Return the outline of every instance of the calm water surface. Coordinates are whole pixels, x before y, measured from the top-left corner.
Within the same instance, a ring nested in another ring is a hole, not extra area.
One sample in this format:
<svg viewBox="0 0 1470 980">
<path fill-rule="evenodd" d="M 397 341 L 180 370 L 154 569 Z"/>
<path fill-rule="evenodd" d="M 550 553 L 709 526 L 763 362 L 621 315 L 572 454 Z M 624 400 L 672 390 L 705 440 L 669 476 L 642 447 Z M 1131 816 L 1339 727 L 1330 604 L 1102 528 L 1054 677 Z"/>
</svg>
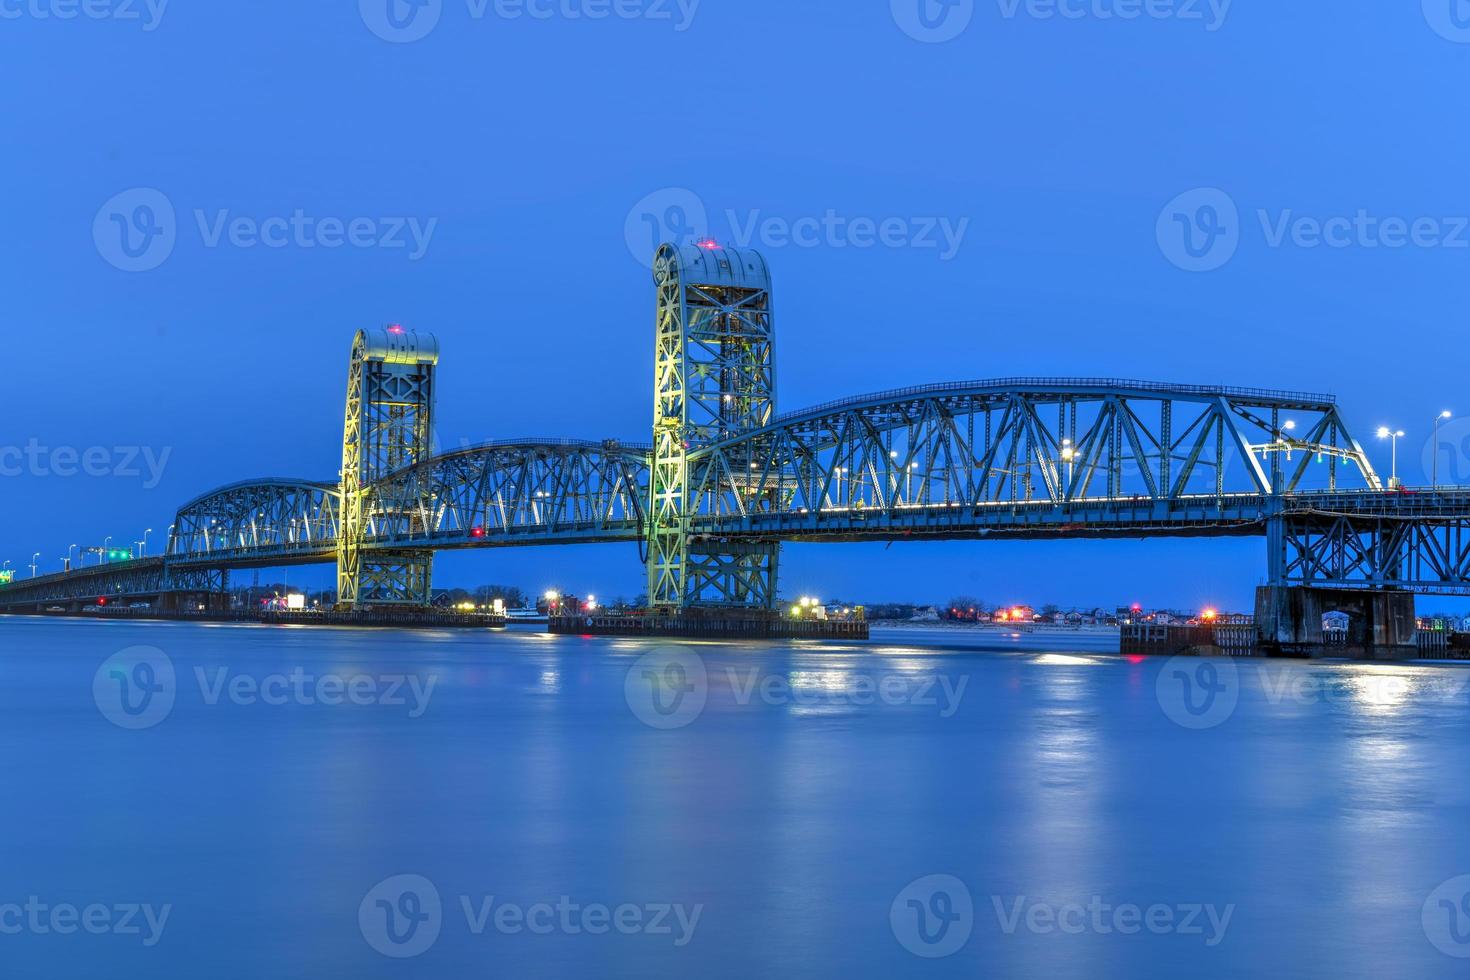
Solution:
<svg viewBox="0 0 1470 980">
<path fill-rule="evenodd" d="M 796 644 L 682 645 L 513 633 L 422 633 L 8 619 L 0 624 L 0 977 L 18 978 L 921 977 L 1464 977 L 1470 952 L 1470 871 L 1470 674 L 1458 667 L 1173 663 L 1103 655 L 1108 640 L 1015 640 L 938 631 L 876 631 L 872 643 L 819 647 Z"/>
</svg>

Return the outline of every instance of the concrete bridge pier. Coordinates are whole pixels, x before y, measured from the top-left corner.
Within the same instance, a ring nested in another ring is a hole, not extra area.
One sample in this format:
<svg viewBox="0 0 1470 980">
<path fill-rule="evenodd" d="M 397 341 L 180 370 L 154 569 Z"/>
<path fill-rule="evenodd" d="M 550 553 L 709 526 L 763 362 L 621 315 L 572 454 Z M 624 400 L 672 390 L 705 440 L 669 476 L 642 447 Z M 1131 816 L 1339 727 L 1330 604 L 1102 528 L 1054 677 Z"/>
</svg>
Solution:
<svg viewBox="0 0 1470 980">
<path fill-rule="evenodd" d="M 1259 646 L 1266 655 L 1289 657 L 1346 657 L 1374 660 L 1404 660 L 1419 657 L 1416 637 L 1415 596 L 1410 592 L 1330 589 L 1293 586 L 1260 586 L 1256 594 L 1256 621 Z M 1330 642 L 1322 626 L 1323 615 L 1338 611 L 1350 617 L 1346 642 Z"/>
</svg>

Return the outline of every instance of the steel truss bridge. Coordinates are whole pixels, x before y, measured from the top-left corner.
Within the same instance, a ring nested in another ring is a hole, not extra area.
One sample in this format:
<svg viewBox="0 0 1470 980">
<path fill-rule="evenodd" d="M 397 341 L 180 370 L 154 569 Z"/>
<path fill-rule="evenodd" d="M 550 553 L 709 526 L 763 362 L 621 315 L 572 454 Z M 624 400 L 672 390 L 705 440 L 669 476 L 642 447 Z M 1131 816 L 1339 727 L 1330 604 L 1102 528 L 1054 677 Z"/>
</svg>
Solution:
<svg viewBox="0 0 1470 980">
<path fill-rule="evenodd" d="M 1274 587 L 1470 594 L 1470 488 L 1412 492 L 1384 486 L 1331 395 L 1261 389 L 1167 384 L 1119 379 L 1017 378 L 929 385 L 848 398 L 785 415 L 776 414 L 774 306 L 769 270 L 758 252 L 666 244 L 656 255 L 654 421 L 650 443 L 533 438 L 503 440 L 437 455 L 430 448 L 438 342 L 396 326 L 360 332 L 351 348 L 341 481 L 276 478 L 245 480 L 205 494 L 179 507 L 164 556 L 41 576 L 0 587 L 0 608 L 131 598 L 168 601 L 220 593 L 231 569 L 336 562 L 343 608 L 428 603 L 433 553 L 448 549 L 604 543 L 635 543 L 647 567 L 650 605 L 774 607 L 781 543 L 939 539 L 1259 535 L 1266 539 L 1269 581 Z"/>
</svg>

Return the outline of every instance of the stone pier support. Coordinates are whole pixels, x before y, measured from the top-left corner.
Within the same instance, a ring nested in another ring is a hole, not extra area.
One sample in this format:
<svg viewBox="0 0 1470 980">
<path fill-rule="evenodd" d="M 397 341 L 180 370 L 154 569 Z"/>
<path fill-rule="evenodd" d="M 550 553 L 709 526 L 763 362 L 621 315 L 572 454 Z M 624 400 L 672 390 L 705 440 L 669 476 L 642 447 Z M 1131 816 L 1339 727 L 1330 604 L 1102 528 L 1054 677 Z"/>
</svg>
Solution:
<svg viewBox="0 0 1470 980">
<path fill-rule="evenodd" d="M 1400 660 L 1417 658 L 1415 601 L 1412 592 L 1324 589 L 1290 586 L 1261 586 L 1256 591 L 1256 620 L 1259 645 L 1268 655 L 1295 657 L 1347 657 L 1378 660 Z M 1324 614 L 1340 611 L 1350 617 L 1346 642 L 1330 642 L 1321 625 Z"/>
</svg>

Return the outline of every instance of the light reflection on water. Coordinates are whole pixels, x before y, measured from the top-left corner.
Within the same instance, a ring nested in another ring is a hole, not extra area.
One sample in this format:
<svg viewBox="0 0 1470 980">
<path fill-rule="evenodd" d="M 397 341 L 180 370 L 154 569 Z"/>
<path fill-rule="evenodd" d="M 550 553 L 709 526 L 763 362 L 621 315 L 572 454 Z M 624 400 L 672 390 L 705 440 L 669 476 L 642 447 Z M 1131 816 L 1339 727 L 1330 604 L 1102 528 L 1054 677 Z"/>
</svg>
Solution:
<svg viewBox="0 0 1470 980">
<path fill-rule="evenodd" d="M 983 650 L 953 636 L 890 631 L 864 645 L 680 643 L 706 670 L 709 703 L 686 727 L 656 731 L 630 710 L 626 680 L 641 657 L 670 643 L 514 634 L 278 630 L 16 621 L 0 622 L 0 772 L 11 804 L 0 809 L 0 901 L 37 892 L 111 902 L 151 896 L 178 906 L 171 933 L 157 949 L 5 936 L 5 976 L 751 976 L 895 977 L 1455 976 L 1455 965 L 1425 941 L 1419 907 L 1436 884 L 1470 869 L 1466 668 L 1238 661 L 1239 705 L 1219 727 L 1197 732 L 1173 725 L 1156 698 L 1159 661 L 1113 657 L 1096 648 Z M 411 969 L 373 954 L 356 930 L 356 904 L 377 881 L 401 872 L 427 875 L 446 895 L 493 894 L 524 902 L 567 894 L 585 901 L 701 902 L 707 907 L 696 940 L 680 951 L 646 937 L 474 936 L 452 929 Z M 257 675 L 294 668 L 348 674 L 433 673 L 439 686 L 421 719 L 392 708 L 205 704 L 190 689 L 196 668 Z M 1003 933 L 991 902 L 1021 895 L 1048 902 L 1213 902 L 1238 906 L 1226 942 L 1210 950 L 1183 937 Z M 92 704 L 92 675 L 110 653 L 141 642 L 166 650 L 182 678 L 178 706 L 158 728 L 132 733 L 109 724 Z M 975 897 L 974 937 L 952 958 L 923 962 L 902 949 L 888 927 L 889 903 L 909 881 L 938 872 L 962 878 Z"/>
</svg>

